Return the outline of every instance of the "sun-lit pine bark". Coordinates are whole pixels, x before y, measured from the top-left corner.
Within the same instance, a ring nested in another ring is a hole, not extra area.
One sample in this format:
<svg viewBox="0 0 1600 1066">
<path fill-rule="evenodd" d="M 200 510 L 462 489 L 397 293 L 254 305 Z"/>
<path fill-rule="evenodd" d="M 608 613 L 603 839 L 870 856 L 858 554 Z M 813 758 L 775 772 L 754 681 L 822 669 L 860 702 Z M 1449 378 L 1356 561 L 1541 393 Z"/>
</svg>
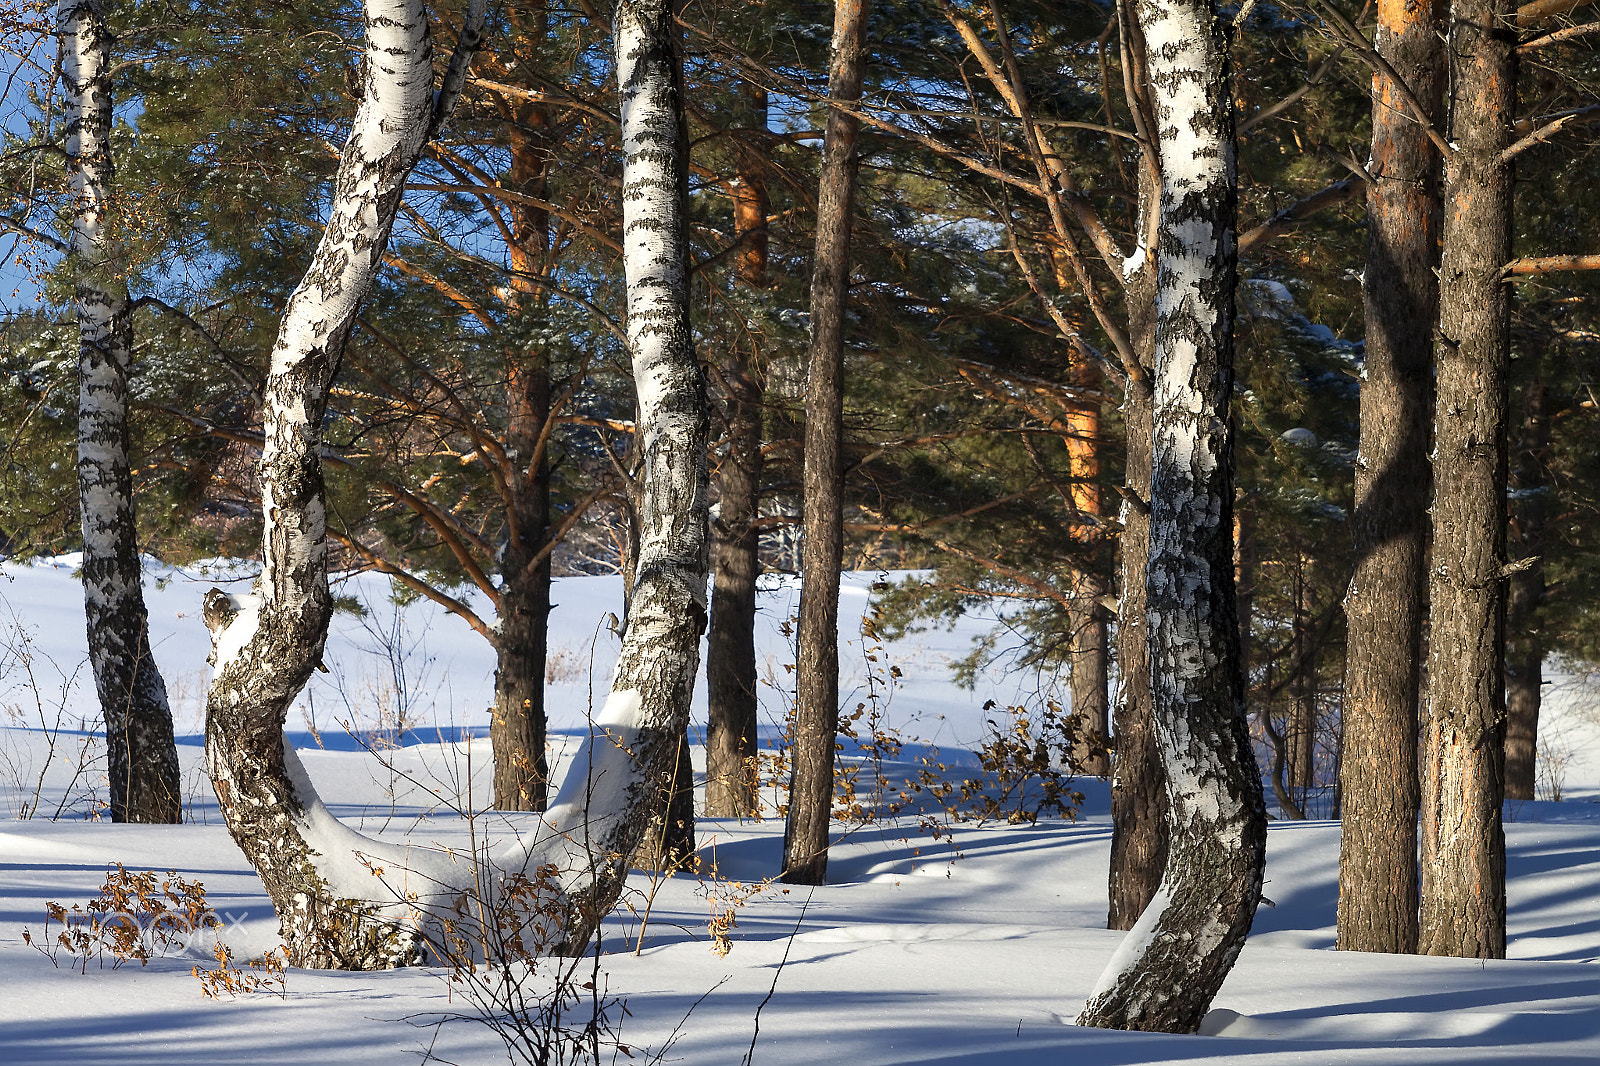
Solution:
<svg viewBox="0 0 1600 1066">
<path fill-rule="evenodd" d="M 856 144 L 860 121 L 840 108 L 830 108 L 825 129 L 818 199 L 818 223 L 812 282 L 804 454 L 802 574 L 790 802 L 785 829 L 783 881 L 801 884 L 822 884 L 826 876 L 838 715 L 838 602 L 843 543 L 842 411 L 845 316 L 850 273 L 850 240 L 857 169 Z M 860 98 L 865 59 L 865 34 L 868 0 L 836 0 L 828 92 L 831 99 L 850 103 Z"/>
<path fill-rule="evenodd" d="M 1244 943 L 1260 896 L 1265 858 L 1265 816 L 1260 779 L 1245 721 L 1233 598 L 1231 394 L 1236 202 L 1232 111 L 1225 32 L 1209 0 L 1142 0 L 1137 9 L 1147 48 L 1162 174 L 1157 265 L 1150 548 L 1146 585 L 1153 721 L 1167 784 L 1169 840 L 1166 868 L 1156 896 L 1115 954 L 1078 1019 L 1081 1025 L 1172 1032 L 1195 1032 Z"/>
<path fill-rule="evenodd" d="M 79 333 L 78 480 L 83 542 L 82 568 L 89 655 L 105 731 L 111 817 L 117 822 L 177 823 L 181 820 L 180 782 L 172 719 L 164 683 L 150 646 L 135 525 L 129 450 L 128 398 L 132 343 L 127 285 L 110 231 L 114 169 L 111 147 L 113 105 L 108 52 L 110 37 L 100 0 L 63 0 L 57 11 L 61 78 L 67 135 L 66 160 L 71 186 L 69 265 L 76 282 L 75 300 Z"/>
<path fill-rule="evenodd" d="M 706 812 L 715 817 L 755 816 L 758 802 L 754 769 L 758 703 L 754 636 L 759 565 L 758 494 L 763 462 L 761 446 L 763 394 L 753 353 L 741 337 L 726 345 L 726 355 L 716 374 L 721 383 L 727 446 L 715 473 L 718 504 L 713 530 L 713 594 L 707 656 L 708 702 Z M 736 148 L 737 170 L 733 192 L 734 240 L 740 244 L 736 273 L 741 284 L 756 292 L 767 289 L 769 203 L 764 162 L 758 145 L 741 140 Z M 752 86 L 744 91 L 750 108 L 750 130 L 766 133 L 768 109 L 766 91 Z"/>
<path fill-rule="evenodd" d="M 550 360 L 536 329 L 513 329 L 506 353 L 505 508 L 507 538 L 500 563 L 503 578 L 499 591 L 494 705 L 490 733 L 494 764 L 494 807 L 508 810 L 543 811 L 547 806 L 548 773 L 544 692 L 551 596 L 549 420 L 551 416 Z M 552 109 L 547 103 L 509 102 L 509 188 L 533 201 L 517 200 L 506 206 L 511 225 L 507 245 L 515 326 L 545 312 L 549 300 L 534 280 L 549 268 L 550 228 L 548 211 L 537 201 L 547 200 L 553 150 Z M 542 2 L 525 7 L 514 20 L 518 31 L 542 40 L 548 33 L 548 10 Z"/>
<path fill-rule="evenodd" d="M 218 801 L 233 838 L 257 871 L 273 903 L 293 966 L 374 970 L 418 958 L 419 939 L 405 891 L 435 887 L 452 875 L 445 867 L 402 887 L 379 880 L 378 868 L 407 863 L 405 850 L 367 840 L 335 820 L 322 804 L 282 731 L 288 709 L 321 659 L 332 605 L 327 582 L 327 509 L 322 468 L 322 421 L 343 344 L 380 264 L 409 173 L 455 99 L 460 75 L 478 40 L 484 8 L 474 5 L 437 102 L 426 12 L 422 0 L 368 0 L 361 102 L 341 157 L 327 225 L 306 276 L 289 300 L 272 354 L 262 405 L 264 435 L 259 469 L 263 517 L 262 570 L 250 597 L 231 597 L 215 589 L 206 598 L 206 622 L 212 631 L 215 672 L 207 700 L 206 758 Z"/>
<path fill-rule="evenodd" d="M 1446 138 L 1453 148 L 1445 163 L 1438 337 L 1435 346 L 1434 484 L 1427 725 L 1423 746 L 1419 952 L 1492 959 L 1505 957 L 1505 845 L 1501 820 L 1505 719 L 1503 658 L 1506 588 L 1507 379 L 1509 367 L 1509 292 L 1501 270 L 1511 259 L 1512 166 L 1502 155 L 1511 141 L 1515 102 L 1515 6 L 1503 0 L 1454 0 L 1447 44 L 1453 102 Z"/>
<path fill-rule="evenodd" d="M 1398 88 L 1386 74 L 1375 74 L 1372 83 L 1373 132 L 1368 197 L 1369 240 L 1364 276 L 1365 350 L 1360 397 L 1360 449 L 1355 471 L 1355 505 L 1351 525 L 1357 564 L 1344 603 L 1348 627 L 1341 764 L 1342 825 L 1337 944 L 1341 950 L 1414 952 L 1417 934 L 1417 747 L 1431 470 L 1428 461 L 1433 380 L 1431 334 L 1417 325 L 1434 321 L 1438 306 L 1437 249 L 1440 221 L 1438 155 L 1425 131 L 1399 100 Z M 1443 0 L 1380 2 L 1375 47 L 1435 118 L 1440 113 L 1443 82 Z"/>
</svg>

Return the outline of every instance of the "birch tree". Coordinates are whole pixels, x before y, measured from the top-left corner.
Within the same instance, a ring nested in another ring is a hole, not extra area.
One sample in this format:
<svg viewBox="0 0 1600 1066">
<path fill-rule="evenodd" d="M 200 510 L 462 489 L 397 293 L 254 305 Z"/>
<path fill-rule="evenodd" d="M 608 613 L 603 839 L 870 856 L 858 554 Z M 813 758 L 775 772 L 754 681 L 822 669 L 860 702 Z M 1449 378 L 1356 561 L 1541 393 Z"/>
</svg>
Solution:
<svg viewBox="0 0 1600 1066">
<path fill-rule="evenodd" d="M 378 263 L 405 179 L 428 134 L 444 120 L 477 36 L 465 30 L 436 103 L 431 101 L 432 72 L 421 0 L 369 0 L 368 83 L 341 166 L 332 220 L 305 284 L 291 301 L 268 383 L 267 431 L 262 464 L 265 504 L 264 570 L 254 596 L 239 603 L 215 591 L 207 598 L 217 669 L 208 707 L 208 757 L 229 828 L 264 879 L 294 965 L 373 969 L 418 959 L 442 910 L 467 891 L 487 891 L 481 877 L 534 875 L 557 894 L 534 932 L 542 946 L 580 950 L 619 895 L 626 865 L 673 774 L 687 720 L 706 613 L 707 543 L 706 398 L 689 328 L 684 220 L 687 150 L 676 34 L 669 3 L 620 3 L 614 19 L 624 152 L 624 249 L 630 346 L 639 405 L 640 535 L 626 630 L 609 695 L 537 833 L 496 846 L 479 869 L 427 850 L 399 848 L 363 837 L 330 816 L 281 731 L 285 711 L 320 656 L 329 614 L 317 428 L 338 341 Z"/>
<path fill-rule="evenodd" d="M 1225 34 L 1209 0 L 1141 0 L 1137 9 L 1147 51 L 1162 182 L 1158 221 L 1150 547 L 1146 586 L 1153 720 L 1167 785 L 1169 841 L 1165 873 L 1154 898 L 1111 960 L 1078 1020 L 1082 1025 L 1173 1032 L 1195 1032 L 1245 940 L 1260 896 L 1265 856 L 1265 814 L 1259 775 L 1245 722 L 1234 605 L 1232 534 L 1232 459 L 1228 405 L 1233 382 L 1232 347 L 1236 206 L 1232 111 Z"/>
<path fill-rule="evenodd" d="M 128 400 L 132 339 L 127 281 L 112 230 L 114 170 L 111 146 L 113 103 L 108 51 L 110 37 L 101 0 L 63 0 L 57 10 L 61 78 L 67 137 L 65 154 L 71 193 L 68 268 L 74 276 L 79 339 L 78 483 L 83 541 L 83 576 L 89 653 L 106 734 L 111 813 L 114 821 L 173 823 L 181 821 L 180 783 L 172 719 L 165 686 L 150 647 L 134 516 L 129 451 Z"/>
<path fill-rule="evenodd" d="M 332 605 L 327 582 L 326 500 L 323 479 L 321 429 L 330 386 L 345 340 L 378 269 L 410 171 L 453 106 L 483 22 L 483 5 L 475 4 L 437 98 L 426 12 L 422 0 L 368 0 L 365 6 L 367 36 L 361 100 L 339 167 L 327 226 L 306 276 L 289 300 L 274 349 L 263 397 L 263 445 L 259 467 L 263 517 L 262 570 L 250 597 L 230 597 L 215 589 L 206 596 L 205 619 L 213 634 L 214 677 L 208 694 L 206 746 L 208 769 L 231 834 L 259 874 L 277 912 L 291 962 L 297 966 L 368 969 L 400 964 L 417 956 L 417 941 L 369 903 L 376 887 L 356 856 L 363 839 L 334 820 L 320 801 L 282 730 L 288 708 L 321 660 Z M 365 854 L 404 860 L 377 847 Z M 441 869 L 431 881 L 447 881 L 450 873 Z"/>
</svg>

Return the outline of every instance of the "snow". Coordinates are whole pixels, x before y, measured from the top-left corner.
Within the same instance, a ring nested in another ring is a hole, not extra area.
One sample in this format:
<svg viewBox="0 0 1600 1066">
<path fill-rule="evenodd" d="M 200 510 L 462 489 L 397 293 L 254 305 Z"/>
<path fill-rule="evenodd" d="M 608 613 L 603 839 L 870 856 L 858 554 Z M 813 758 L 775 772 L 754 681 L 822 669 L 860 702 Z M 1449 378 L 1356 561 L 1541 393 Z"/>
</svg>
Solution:
<svg viewBox="0 0 1600 1066">
<path fill-rule="evenodd" d="M 919 832 L 915 821 L 855 828 L 836 843 L 827 887 L 764 886 L 781 857 L 782 822 L 701 821 L 701 838 L 721 877 L 632 878 L 623 915 L 607 925 L 604 966 L 610 991 L 627 999 L 624 1040 L 656 1049 L 684 1022 L 667 1061 L 734 1065 L 749 1050 L 761 1001 L 756 1065 L 1121 1066 L 1134 1063 L 1368 1064 L 1573 1063 L 1600 1059 L 1600 805 L 1600 687 L 1552 664 L 1540 782 L 1559 784 L 1565 800 L 1507 803 L 1511 958 L 1500 962 L 1333 952 L 1339 830 L 1333 822 L 1274 823 L 1269 835 L 1266 905 L 1201 1037 L 1172 1037 L 1078 1029 L 1070 1024 L 1124 938 L 1103 928 L 1110 828 L 1106 785 L 1087 781 L 1085 811 L 1076 823 L 1044 819 L 1036 826 L 963 825 L 941 840 Z M 49 751 L 44 726 L 63 726 L 41 789 L 41 818 L 0 822 L 0 1061 L 7 1065 L 116 1063 L 192 1066 L 222 1062 L 391 1066 L 429 1046 L 437 1058 L 464 1065 L 504 1062 L 505 1051 L 482 1025 L 432 1021 L 472 1011 L 432 967 L 363 974 L 290 971 L 285 999 L 260 993 L 206 1001 L 188 970 L 209 958 L 210 939 L 198 937 L 183 956 L 70 973 L 20 942 L 22 927 L 40 933 L 47 901 L 82 903 L 95 895 L 110 861 L 202 881 L 237 957 L 273 948 L 277 926 L 259 882 L 230 839 L 202 777 L 199 706 L 208 674 L 200 598 L 213 583 L 244 592 L 249 574 L 151 569 L 147 588 L 156 654 L 173 690 L 191 821 L 181 826 L 114 826 L 81 817 L 102 764 L 78 774 L 79 716 L 93 715 L 74 558 L 0 569 L 0 633 L 25 628 L 34 683 L 16 662 L 14 634 L 0 649 L 0 815 L 13 820 Z M 368 603 L 368 617 L 337 614 L 326 664 L 289 723 L 303 766 L 328 805 L 313 818 L 338 818 L 392 848 L 470 849 L 535 827 L 534 815 L 458 817 L 453 806 L 489 793 L 487 722 L 494 662 L 486 642 L 425 602 L 391 614 L 385 580 L 368 575 L 335 590 Z M 987 700 L 1022 702 L 1027 681 L 988 677 L 972 692 L 950 684 L 950 664 L 987 623 L 981 616 L 887 645 L 888 659 L 906 674 L 882 713 L 907 736 L 939 743 L 941 761 L 971 764 Z M 602 621 L 622 603 L 615 578 L 558 579 L 552 645 L 562 662 L 550 687 L 555 743 L 569 753 L 602 703 L 617 643 Z M 775 731 L 793 658 L 781 630 L 797 602 L 792 582 L 769 582 L 758 625 L 767 739 Z M 842 639 L 847 709 L 888 666 L 866 662 L 858 634 Z M 745 893 L 725 959 L 708 950 L 707 915 Z M 413 685 L 401 706 L 381 650 L 396 646 Z M 875 574 L 847 574 L 845 603 L 864 607 Z M 920 750 L 910 745 L 885 771 L 900 774 Z M 634 955 L 647 900 L 651 920 Z"/>
</svg>

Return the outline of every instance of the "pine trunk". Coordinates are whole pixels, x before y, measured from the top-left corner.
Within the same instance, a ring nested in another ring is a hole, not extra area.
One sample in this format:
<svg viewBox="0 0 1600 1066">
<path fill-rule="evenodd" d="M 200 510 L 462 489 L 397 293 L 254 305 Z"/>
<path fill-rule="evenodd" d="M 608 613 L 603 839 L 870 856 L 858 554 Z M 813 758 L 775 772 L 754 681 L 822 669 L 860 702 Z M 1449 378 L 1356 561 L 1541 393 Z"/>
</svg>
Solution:
<svg viewBox="0 0 1600 1066">
<path fill-rule="evenodd" d="M 549 224 L 547 210 L 524 201 L 510 204 L 511 231 L 508 251 L 513 274 L 509 286 L 515 298 L 506 363 L 505 499 L 506 543 L 500 564 L 503 579 L 499 594 L 494 705 L 490 733 L 494 764 L 494 807 L 504 810 L 543 811 L 547 804 L 546 712 L 544 694 L 551 598 L 549 425 L 551 397 L 550 368 L 537 328 L 548 303 L 533 280 L 548 270 Z M 550 109 L 542 104 L 520 107 L 510 128 L 510 184 L 513 190 L 540 201 L 548 195 Z M 534 32 L 544 36 L 544 9 L 536 7 Z"/>
<path fill-rule="evenodd" d="M 1118 930 L 1131 930 L 1154 897 L 1166 864 L 1167 841 L 1165 785 L 1152 722 L 1145 582 L 1149 551 L 1149 505 L 1151 485 L 1152 396 L 1146 382 L 1131 383 L 1122 405 L 1126 450 L 1119 558 L 1120 594 L 1117 629 L 1119 688 L 1114 714 L 1112 802 L 1113 827 L 1108 885 L 1109 905 L 1107 927 Z M 1127 297 L 1131 340 L 1142 361 L 1155 353 L 1155 270 L 1147 266 L 1131 279 Z"/>
<path fill-rule="evenodd" d="M 1455 0 L 1448 44 L 1454 105 L 1447 137 L 1454 150 L 1445 164 L 1435 431 L 1428 720 L 1423 773 L 1420 949 L 1422 953 L 1498 959 L 1505 955 L 1505 854 L 1501 815 L 1505 725 L 1504 688 L 1506 424 L 1509 345 L 1508 290 L 1500 270 L 1510 259 L 1511 171 L 1501 155 L 1510 142 L 1515 96 L 1515 6 L 1503 0 Z"/>
<path fill-rule="evenodd" d="M 1072 712 L 1079 733 L 1072 754 L 1072 772 L 1104 778 L 1111 772 L 1107 748 L 1110 731 L 1108 691 L 1109 673 L 1109 616 L 1103 601 L 1110 587 L 1098 564 L 1105 539 L 1100 471 L 1101 428 L 1098 395 L 1101 375 L 1087 363 L 1078 367 L 1074 383 L 1085 395 L 1067 415 L 1071 505 L 1078 519 L 1075 534 L 1086 562 L 1073 576 L 1072 602 L 1067 616 L 1071 634 L 1069 688 Z"/>
<path fill-rule="evenodd" d="M 1550 518 L 1549 484 L 1545 471 L 1549 443 L 1548 388 L 1537 379 L 1528 386 L 1510 506 L 1510 519 L 1516 556 L 1536 561 L 1510 578 L 1506 654 L 1506 695 L 1505 786 L 1507 799 L 1530 800 L 1535 798 L 1539 721 L 1543 685 L 1542 666 L 1546 651 L 1540 615 L 1547 589 L 1542 557 Z"/>
<path fill-rule="evenodd" d="M 290 299 L 274 349 L 263 395 L 264 437 L 259 471 L 264 517 L 262 571 L 251 597 L 235 598 L 214 589 L 206 597 L 206 620 L 213 633 L 214 675 L 207 702 L 207 760 L 218 802 L 235 841 L 258 872 L 277 912 L 292 966 L 373 970 L 418 958 L 420 943 L 407 887 L 382 880 L 383 864 L 405 862 L 404 850 L 369 841 L 334 820 L 319 800 L 282 729 L 288 709 L 321 659 L 332 606 L 328 586 L 321 427 L 330 383 L 349 329 L 377 271 L 409 176 L 433 127 L 443 120 L 479 34 L 483 9 L 475 6 L 436 106 L 426 13 L 421 0 L 368 0 L 363 97 L 339 164 L 330 216 L 309 271 Z M 452 873 L 442 869 L 411 884 L 441 885 Z M 357 852 L 371 857 L 370 869 L 353 859 Z"/>
<path fill-rule="evenodd" d="M 1432 337 L 1417 324 L 1435 321 L 1438 297 L 1436 267 L 1440 214 L 1437 153 L 1387 76 L 1379 74 L 1372 84 L 1372 168 L 1376 180 L 1368 189 L 1369 243 L 1364 277 L 1365 353 L 1360 399 L 1360 441 L 1352 531 L 1357 564 L 1344 602 L 1348 631 L 1340 779 L 1342 824 L 1337 940 L 1339 949 L 1399 953 L 1415 951 L 1417 934 L 1417 746 L 1431 471 L 1428 460 L 1432 395 Z M 1378 7 L 1377 49 L 1437 116 L 1443 83 L 1442 0 L 1415 3 L 1387 0 Z"/>
<path fill-rule="evenodd" d="M 110 141 L 113 113 L 108 51 L 110 38 L 100 0 L 63 0 L 58 10 L 61 76 L 67 127 L 67 166 L 73 194 L 70 245 L 79 332 L 78 486 L 83 540 L 82 568 L 89 655 L 105 729 L 111 816 L 115 822 L 176 823 L 181 821 L 180 782 L 172 719 L 165 687 L 150 647 L 135 523 L 129 454 L 128 387 L 132 347 L 127 290 L 108 229 L 114 169 Z"/>
<path fill-rule="evenodd" d="M 713 595 L 707 655 L 708 703 L 706 812 L 713 817 L 755 817 L 759 815 L 755 769 L 758 702 L 755 633 L 759 535 L 757 515 L 762 466 L 762 388 L 757 376 L 754 353 L 740 338 L 730 343 L 720 372 L 728 447 L 715 473 L 719 509 L 713 525 Z M 767 290 L 768 224 L 769 204 L 762 156 L 755 146 L 740 142 L 733 200 L 739 281 L 754 293 Z M 766 91 L 753 87 L 748 90 L 752 132 L 766 133 L 767 120 Z"/>
<path fill-rule="evenodd" d="M 1232 337 L 1235 278 L 1235 178 L 1226 34 L 1208 0 L 1141 0 L 1137 14 L 1145 37 L 1160 129 L 1161 194 L 1157 293 L 1157 340 L 1153 420 L 1150 549 L 1146 586 L 1153 719 L 1167 782 L 1169 841 L 1166 869 L 1155 898 L 1111 961 L 1078 1020 L 1082 1026 L 1194 1033 L 1243 945 L 1260 896 L 1265 858 L 1265 817 L 1260 778 L 1245 721 L 1234 604 L 1232 451 L 1228 407 L 1233 382 Z"/>
<path fill-rule="evenodd" d="M 826 876 L 838 713 L 838 603 L 843 544 L 842 416 L 845 318 L 850 272 L 850 237 L 856 179 L 858 119 L 835 107 L 828 112 L 819 182 L 817 234 L 811 293 L 811 327 L 804 440 L 802 576 L 790 803 L 785 829 L 783 881 L 798 884 L 822 884 Z M 830 67 L 829 98 L 843 102 L 859 101 L 863 77 L 867 0 L 836 0 Z"/>
</svg>

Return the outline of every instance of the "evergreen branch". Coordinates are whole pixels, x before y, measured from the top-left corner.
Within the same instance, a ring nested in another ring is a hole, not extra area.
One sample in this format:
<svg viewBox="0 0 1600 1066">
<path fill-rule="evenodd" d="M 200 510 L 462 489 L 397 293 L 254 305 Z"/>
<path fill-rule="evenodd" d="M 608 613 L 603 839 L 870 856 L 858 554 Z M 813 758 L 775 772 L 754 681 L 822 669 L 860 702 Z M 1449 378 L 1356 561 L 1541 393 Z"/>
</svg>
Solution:
<svg viewBox="0 0 1600 1066">
<path fill-rule="evenodd" d="M 1531 257 L 1514 260 L 1502 268 L 1502 277 L 1507 278 L 1522 276 L 1532 276 L 1555 272 L 1600 270 L 1600 255 L 1560 255 L 1558 256 Z"/>
<path fill-rule="evenodd" d="M 1333 183 L 1278 212 L 1242 235 L 1238 240 L 1238 254 L 1243 258 L 1259 246 L 1275 239 L 1326 208 L 1350 199 L 1359 191 L 1364 191 L 1367 183 L 1358 176 Z"/>
<path fill-rule="evenodd" d="M 481 198 L 485 196 L 541 209 L 569 223 L 573 228 L 613 251 L 620 252 L 622 248 L 621 242 L 585 221 L 570 211 L 553 202 L 503 188 L 496 182 L 489 180 L 482 184 L 455 184 L 408 182 L 407 190 L 443 192 L 470 195 Z"/>
<path fill-rule="evenodd" d="M 1533 0 L 1519 6 L 1516 11 L 1516 24 L 1519 29 L 1526 29 L 1540 21 L 1569 13 L 1594 1 L 1592 0 Z"/>
<path fill-rule="evenodd" d="M 600 119 L 613 127 L 619 125 L 618 115 L 568 94 L 528 89 L 473 75 L 469 83 L 472 87 L 525 103 L 550 104 L 579 111 Z"/>
<path fill-rule="evenodd" d="M 1501 165 L 1508 164 L 1518 155 L 1544 141 L 1548 140 L 1572 125 L 1577 124 L 1587 125 L 1600 119 L 1600 103 L 1567 111 L 1555 116 L 1546 116 L 1549 120 L 1505 149 L 1497 159 Z M 1541 119 L 1529 121 L 1530 126 Z M 1519 133 L 1523 125 L 1519 123 L 1517 129 Z"/>
<path fill-rule="evenodd" d="M 261 390 L 259 384 L 255 383 L 237 361 L 204 326 L 187 313 L 168 304 L 155 296 L 147 295 L 132 301 L 129 307 L 130 312 L 146 306 L 153 308 L 177 320 L 195 333 L 235 380 L 242 386 L 256 403 L 261 403 Z"/>
<path fill-rule="evenodd" d="M 0 215 L 0 231 L 12 232 L 29 240 L 36 241 L 62 255 L 71 255 L 71 250 L 67 244 L 56 238 L 34 229 L 8 215 Z"/>
<path fill-rule="evenodd" d="M 1236 137 L 1243 137 L 1248 131 L 1286 111 L 1318 85 L 1342 56 L 1346 46 L 1341 44 L 1333 50 L 1300 87 L 1270 106 L 1259 111 L 1236 127 Z"/>
<path fill-rule="evenodd" d="M 487 623 L 463 601 L 449 595 L 400 566 L 387 561 L 350 534 L 329 528 L 329 536 L 363 559 L 366 564 L 357 572 L 374 571 L 390 576 L 406 587 L 460 618 L 493 645 L 498 647 L 498 638 L 493 626 Z"/>
<path fill-rule="evenodd" d="M 1519 45 L 1516 50 L 1519 54 L 1600 32 L 1600 22 L 1565 27 L 1529 40 Z"/>
</svg>

